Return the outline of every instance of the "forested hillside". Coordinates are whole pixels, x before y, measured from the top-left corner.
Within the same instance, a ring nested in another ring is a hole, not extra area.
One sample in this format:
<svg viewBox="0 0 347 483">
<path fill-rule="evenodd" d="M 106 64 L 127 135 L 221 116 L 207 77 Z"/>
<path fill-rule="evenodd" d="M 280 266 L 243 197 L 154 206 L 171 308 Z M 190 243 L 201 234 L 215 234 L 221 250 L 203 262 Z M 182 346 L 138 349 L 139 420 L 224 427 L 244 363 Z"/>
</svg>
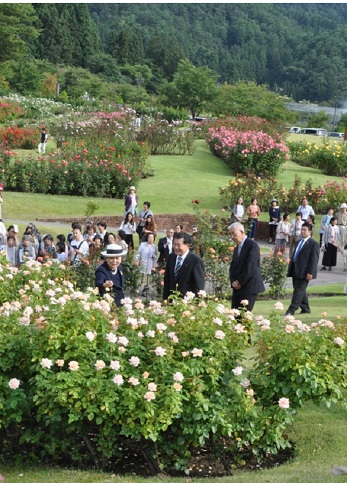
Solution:
<svg viewBox="0 0 347 483">
<path fill-rule="evenodd" d="M 116 53 L 113 42 L 115 37 L 125 46 L 124 36 L 138 39 L 143 53 L 142 61 L 162 71 L 169 78 L 181 54 L 187 56 L 192 63 L 199 66 L 206 65 L 218 73 L 221 81 L 234 82 L 240 80 L 253 80 L 259 83 L 267 83 L 273 90 L 280 89 L 297 100 L 304 99 L 319 101 L 334 99 L 346 87 L 347 65 L 347 6 L 342 4 L 90 4 L 89 9 L 96 24 L 105 49 L 112 55 Z M 137 56 L 133 62 L 140 62 Z"/>
<path fill-rule="evenodd" d="M 92 97 L 111 98 L 116 93 L 123 103 L 148 100 L 150 95 L 159 93 L 165 84 L 172 81 L 181 60 L 186 59 L 196 67 L 206 66 L 218 76 L 219 85 L 247 81 L 268 85 L 270 90 L 297 100 L 340 103 L 347 98 L 347 6 L 343 4 L 187 4 L 156 4 L 136 3 L 130 4 L 37 3 L 33 4 L 0 4 L 0 25 L 2 33 L 0 93 L 15 89 L 22 94 L 44 95 L 45 90 L 53 96 L 54 75 L 68 99 L 79 97 L 87 90 Z M 42 89 L 42 78 L 46 85 Z"/>
</svg>

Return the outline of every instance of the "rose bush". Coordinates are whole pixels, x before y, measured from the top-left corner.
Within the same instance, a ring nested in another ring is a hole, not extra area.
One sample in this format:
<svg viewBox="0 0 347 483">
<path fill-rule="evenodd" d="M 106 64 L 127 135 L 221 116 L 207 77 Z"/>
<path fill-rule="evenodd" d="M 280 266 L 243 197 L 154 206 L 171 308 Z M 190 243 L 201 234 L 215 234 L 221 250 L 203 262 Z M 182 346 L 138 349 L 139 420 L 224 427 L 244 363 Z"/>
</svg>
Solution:
<svg viewBox="0 0 347 483">
<path fill-rule="evenodd" d="M 264 132 L 251 130 L 247 131 L 236 129 L 232 129 L 222 126 L 219 128 L 209 128 L 207 135 L 207 139 L 211 152 L 222 159 L 232 168 L 235 173 L 241 173 L 245 174 L 252 170 L 259 174 L 261 173 L 273 177 L 276 175 L 280 167 L 288 157 L 289 150 L 279 134 L 272 136 Z"/>
<path fill-rule="evenodd" d="M 91 462 L 98 467 L 109 468 L 122 457 L 121 448 L 128 447 L 139 453 L 144 453 L 152 471 L 175 468 L 189 473 L 189 458 L 193 448 L 209 443 L 229 466 L 242 464 L 243 456 L 251 451 L 260 459 L 265 454 L 289 446 L 285 431 L 297 408 L 308 398 L 331 400 L 341 399 L 346 382 L 346 324 L 322 320 L 308 327 L 293 318 L 284 320 L 275 310 L 269 321 L 259 317 L 255 325 L 247 306 L 239 312 L 226 307 L 218 301 L 205 298 L 203 293 L 197 299 L 191 294 L 168 305 L 152 301 L 146 306 L 139 300 L 124 299 L 121 310 L 112 305 L 110 297 L 99 300 L 91 290 L 77 291 L 69 279 L 70 270 L 56 265 L 28 262 L 19 270 L 7 266 L 1 257 L 0 283 L 0 433 L 3 443 L 1 450 L 6 455 L 18 452 L 23 444 L 28 455 L 52 462 L 67 458 L 76 465 Z M 244 367 L 245 351 L 249 344 L 250 334 L 259 357 L 254 366 L 247 371 Z"/>
</svg>

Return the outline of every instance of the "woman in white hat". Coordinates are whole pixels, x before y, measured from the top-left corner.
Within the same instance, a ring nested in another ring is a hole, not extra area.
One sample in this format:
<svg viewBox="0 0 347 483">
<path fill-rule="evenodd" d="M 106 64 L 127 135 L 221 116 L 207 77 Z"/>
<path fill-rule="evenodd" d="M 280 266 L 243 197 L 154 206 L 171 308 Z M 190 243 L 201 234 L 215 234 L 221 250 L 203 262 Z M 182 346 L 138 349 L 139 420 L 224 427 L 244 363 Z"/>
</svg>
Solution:
<svg viewBox="0 0 347 483">
<path fill-rule="evenodd" d="M 136 190 L 135 186 L 130 186 L 129 191 L 125 198 L 124 202 L 125 210 L 124 217 L 128 212 L 132 213 L 132 215 L 136 216 L 137 214 L 138 199 L 138 195 L 136 194 Z"/>
<path fill-rule="evenodd" d="M 100 297 L 101 296 L 108 292 L 112 293 L 115 302 L 117 306 L 121 305 L 120 301 L 124 298 L 124 294 L 123 290 L 125 285 L 125 279 L 121 263 L 122 259 L 122 256 L 126 255 L 127 251 L 123 249 L 120 245 L 114 244 L 109 244 L 105 251 L 101 252 L 101 256 L 105 258 L 105 262 L 98 267 L 95 273 L 95 285 L 99 290 Z"/>
</svg>

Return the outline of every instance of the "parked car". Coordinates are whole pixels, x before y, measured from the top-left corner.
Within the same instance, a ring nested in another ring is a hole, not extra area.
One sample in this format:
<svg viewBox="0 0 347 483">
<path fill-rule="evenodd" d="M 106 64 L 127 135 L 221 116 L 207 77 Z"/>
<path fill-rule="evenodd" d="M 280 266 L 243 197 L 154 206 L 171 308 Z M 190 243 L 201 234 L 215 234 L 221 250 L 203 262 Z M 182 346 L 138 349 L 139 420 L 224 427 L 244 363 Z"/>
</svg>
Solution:
<svg viewBox="0 0 347 483">
<path fill-rule="evenodd" d="M 304 128 L 299 131 L 299 134 L 308 134 L 318 136 L 327 136 L 328 133 L 326 129 L 322 128 Z"/>
<path fill-rule="evenodd" d="M 328 137 L 344 138 L 344 133 L 338 132 L 328 132 Z"/>
<path fill-rule="evenodd" d="M 301 128 L 296 126 L 291 126 L 293 127 L 288 128 L 288 132 L 291 133 L 300 133 L 298 132 L 302 129 Z"/>
</svg>

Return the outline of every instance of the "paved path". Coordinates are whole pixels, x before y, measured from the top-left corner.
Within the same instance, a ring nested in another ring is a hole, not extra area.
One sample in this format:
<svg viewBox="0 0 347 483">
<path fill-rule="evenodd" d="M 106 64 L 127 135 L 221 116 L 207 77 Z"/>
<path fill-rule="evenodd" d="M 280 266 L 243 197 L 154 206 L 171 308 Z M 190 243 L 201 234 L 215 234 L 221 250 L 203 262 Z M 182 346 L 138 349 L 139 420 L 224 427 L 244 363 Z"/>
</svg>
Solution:
<svg viewBox="0 0 347 483">
<path fill-rule="evenodd" d="M 331 272 L 327 271 L 321 271 L 322 264 L 321 263 L 323 255 L 321 251 L 319 261 L 317 278 L 311 281 L 310 280 L 310 285 L 334 284 L 335 283 L 346 283 L 347 279 L 347 272 L 343 272 L 344 267 L 343 258 L 340 252 L 337 253 L 337 266 L 332 268 Z M 261 249 L 268 249 L 272 246 L 267 243 L 263 242 L 258 242 Z M 285 282 L 285 287 L 292 287 L 291 278 L 288 278 L 286 284 Z"/>
</svg>

